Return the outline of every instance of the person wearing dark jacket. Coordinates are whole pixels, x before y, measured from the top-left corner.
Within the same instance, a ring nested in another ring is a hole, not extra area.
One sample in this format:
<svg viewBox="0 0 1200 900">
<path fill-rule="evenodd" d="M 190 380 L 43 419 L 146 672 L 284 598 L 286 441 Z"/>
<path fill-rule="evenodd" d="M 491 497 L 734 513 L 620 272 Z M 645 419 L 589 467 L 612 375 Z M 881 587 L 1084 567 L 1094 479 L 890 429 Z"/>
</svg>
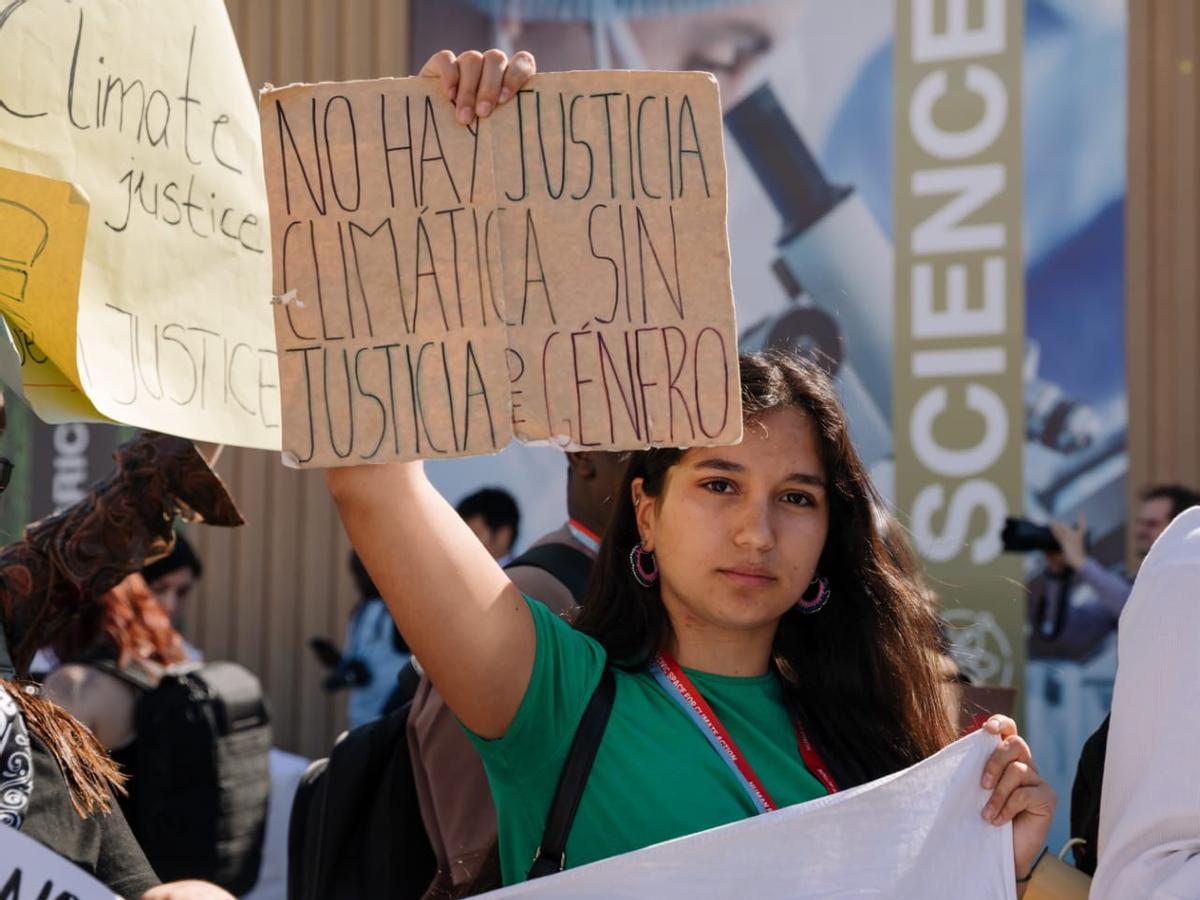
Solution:
<svg viewBox="0 0 1200 900">
<path fill-rule="evenodd" d="M 231 527 L 243 521 L 222 483 L 190 441 L 145 432 L 116 451 L 117 471 L 95 485 L 86 498 L 64 511 L 28 526 L 22 539 L 0 550 L 0 736 L 0 771 L 16 771 L 13 789 L 5 792 L 0 818 L 96 877 L 121 896 L 146 900 L 227 900 L 229 894 L 213 885 L 191 881 L 161 885 L 137 844 L 114 798 L 124 778 L 94 736 L 79 722 L 43 696 L 27 676 L 36 650 L 49 643 L 80 610 L 80 606 L 171 549 L 175 516 Z"/>
</svg>

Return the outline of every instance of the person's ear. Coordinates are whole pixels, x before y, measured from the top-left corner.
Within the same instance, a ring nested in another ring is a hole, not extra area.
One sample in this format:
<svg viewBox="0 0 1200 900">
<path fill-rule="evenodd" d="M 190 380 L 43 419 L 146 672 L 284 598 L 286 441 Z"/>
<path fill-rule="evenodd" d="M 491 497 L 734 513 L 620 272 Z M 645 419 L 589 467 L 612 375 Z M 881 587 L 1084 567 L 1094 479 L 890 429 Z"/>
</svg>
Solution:
<svg viewBox="0 0 1200 900">
<path fill-rule="evenodd" d="M 503 525 L 492 532 L 493 539 L 498 549 L 504 548 L 506 554 L 511 552 L 515 539 L 515 533 L 513 529 L 510 525 Z"/>
<path fill-rule="evenodd" d="M 656 507 L 655 498 L 644 491 L 644 479 L 639 477 L 632 480 L 630 488 L 635 511 L 635 516 L 641 543 L 645 551 L 654 551 L 654 530 L 656 515 Z"/>
</svg>

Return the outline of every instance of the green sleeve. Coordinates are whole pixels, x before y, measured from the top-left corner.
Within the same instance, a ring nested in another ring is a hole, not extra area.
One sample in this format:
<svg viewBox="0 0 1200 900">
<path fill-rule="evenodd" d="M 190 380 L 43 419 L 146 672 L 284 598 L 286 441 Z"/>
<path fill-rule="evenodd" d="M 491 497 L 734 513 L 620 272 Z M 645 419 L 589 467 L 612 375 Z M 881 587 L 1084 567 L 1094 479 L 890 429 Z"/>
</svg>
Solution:
<svg viewBox="0 0 1200 900">
<path fill-rule="evenodd" d="M 526 596 L 535 627 L 536 641 L 535 658 L 529 684 L 516 714 L 503 738 L 488 740 L 466 730 L 478 750 L 490 777 L 512 782 L 539 771 L 547 765 L 561 765 L 589 700 L 597 685 L 606 662 L 606 653 L 598 642 L 573 628 L 543 604 Z"/>
</svg>

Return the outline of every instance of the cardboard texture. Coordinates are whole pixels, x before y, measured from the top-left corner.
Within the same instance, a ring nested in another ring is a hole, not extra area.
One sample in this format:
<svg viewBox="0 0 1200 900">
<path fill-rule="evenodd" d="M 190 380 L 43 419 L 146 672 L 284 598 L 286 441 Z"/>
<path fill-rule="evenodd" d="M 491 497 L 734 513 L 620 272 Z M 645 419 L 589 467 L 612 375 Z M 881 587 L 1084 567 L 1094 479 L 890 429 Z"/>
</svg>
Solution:
<svg viewBox="0 0 1200 900">
<path fill-rule="evenodd" d="M 512 102 L 476 125 L 462 127 L 434 79 L 411 78 L 265 89 L 260 98 L 265 169 L 271 214 L 285 460 L 300 467 L 485 454 L 499 451 L 512 437 L 582 450 L 729 444 L 741 437 L 740 391 L 726 224 L 726 195 L 721 116 L 715 81 L 703 73 L 572 72 L 535 76 Z"/>
<path fill-rule="evenodd" d="M 38 383 L 68 383 L 81 391 L 79 408 L 57 409 L 48 399 L 69 397 L 71 388 L 25 389 L 38 414 L 51 420 L 100 417 L 202 440 L 263 448 L 279 448 L 278 394 L 269 280 L 269 237 L 254 103 L 225 7 L 219 0 L 203 0 L 181 5 L 145 0 L 98 0 L 87 3 L 10 4 L 0 19 L 0 166 L 75 185 L 91 206 L 76 298 L 59 289 L 37 299 L 36 343 L 49 364 Z M 0 341 L 0 373 L 29 361 L 23 336 Z M 38 259 L 28 289 L 37 289 L 47 260 Z M 28 330 L 11 304 L 4 309 L 16 329 Z"/>
</svg>

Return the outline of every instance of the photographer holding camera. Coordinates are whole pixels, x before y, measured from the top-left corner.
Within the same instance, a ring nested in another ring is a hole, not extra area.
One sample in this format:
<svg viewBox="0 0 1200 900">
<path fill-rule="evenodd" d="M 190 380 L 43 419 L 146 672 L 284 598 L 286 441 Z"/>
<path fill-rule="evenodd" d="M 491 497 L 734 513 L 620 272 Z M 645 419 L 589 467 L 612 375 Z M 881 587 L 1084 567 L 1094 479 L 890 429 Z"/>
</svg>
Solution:
<svg viewBox="0 0 1200 900">
<path fill-rule="evenodd" d="M 1087 554 L 1087 528 L 1085 518 L 1081 515 L 1077 525 L 1055 521 L 1049 527 L 1050 541 L 1038 542 L 1040 546 L 1029 548 L 1042 550 L 1048 559 L 1046 584 L 1034 612 L 1034 626 L 1041 640 L 1087 643 L 1114 628 L 1132 589 L 1132 583 L 1123 573 L 1104 566 Z M 1144 492 L 1134 522 L 1134 538 L 1135 551 L 1139 561 L 1144 558 L 1157 538 L 1174 518 L 1189 507 L 1200 504 L 1200 493 L 1179 485 L 1158 485 Z M 1071 592 L 1080 584 L 1090 586 L 1094 600 L 1071 603 Z"/>
</svg>

